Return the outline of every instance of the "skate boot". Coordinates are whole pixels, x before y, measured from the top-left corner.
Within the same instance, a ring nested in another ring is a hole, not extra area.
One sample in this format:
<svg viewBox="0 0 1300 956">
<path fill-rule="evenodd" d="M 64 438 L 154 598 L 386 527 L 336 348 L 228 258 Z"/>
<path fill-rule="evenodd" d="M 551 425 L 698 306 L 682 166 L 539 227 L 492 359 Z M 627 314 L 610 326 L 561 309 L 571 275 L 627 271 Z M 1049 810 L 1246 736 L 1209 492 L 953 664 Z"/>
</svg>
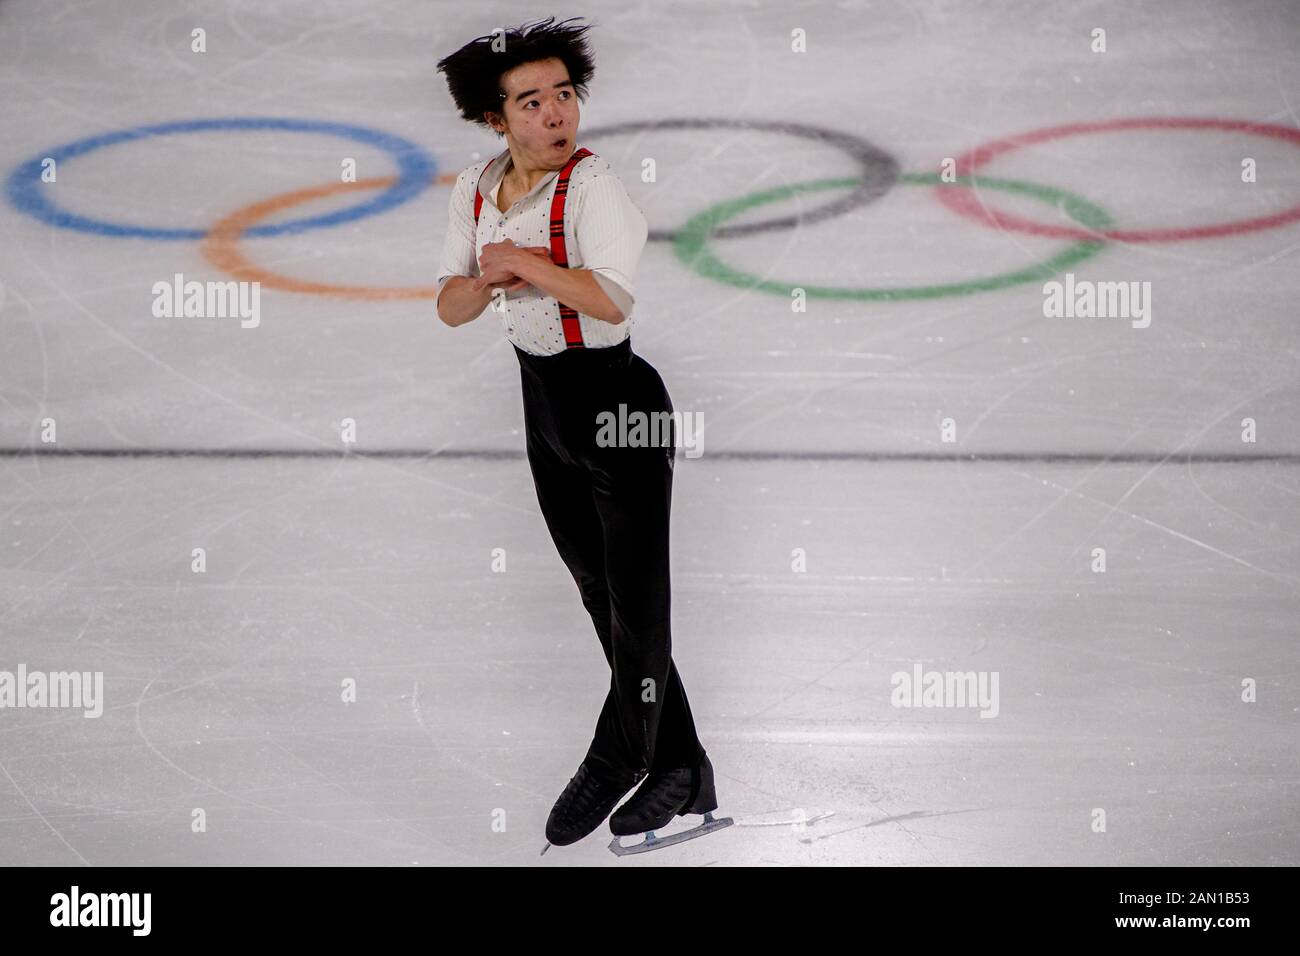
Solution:
<svg viewBox="0 0 1300 956">
<path fill-rule="evenodd" d="M 697 768 L 688 767 L 650 773 L 635 794 L 613 814 L 610 820 L 610 829 L 616 836 L 631 835 L 659 829 L 671 822 L 674 816 L 683 816 L 689 813 L 709 814 L 718 807 L 712 764 L 706 754 Z"/>
<path fill-rule="evenodd" d="M 552 808 L 546 826 L 547 845 L 543 848 L 542 854 L 552 845 L 560 846 L 572 844 L 593 832 L 608 815 L 622 797 L 639 782 L 643 773 L 636 771 L 618 771 L 596 761 L 584 760 Z"/>
</svg>

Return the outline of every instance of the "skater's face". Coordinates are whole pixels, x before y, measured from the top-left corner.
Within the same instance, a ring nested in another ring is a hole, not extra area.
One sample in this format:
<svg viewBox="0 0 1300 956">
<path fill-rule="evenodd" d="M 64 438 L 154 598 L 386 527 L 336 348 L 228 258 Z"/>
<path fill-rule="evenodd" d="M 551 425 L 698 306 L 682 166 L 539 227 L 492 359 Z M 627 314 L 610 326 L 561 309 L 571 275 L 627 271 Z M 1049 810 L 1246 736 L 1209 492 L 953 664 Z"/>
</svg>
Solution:
<svg viewBox="0 0 1300 956">
<path fill-rule="evenodd" d="M 576 137 L 579 121 L 578 98 L 563 60 L 553 57 L 519 65 L 501 76 L 501 86 L 504 93 L 503 113 L 489 113 L 488 118 L 494 129 L 503 132 L 513 153 L 519 155 L 530 168 L 560 169 L 567 162 L 576 147 Z"/>
</svg>

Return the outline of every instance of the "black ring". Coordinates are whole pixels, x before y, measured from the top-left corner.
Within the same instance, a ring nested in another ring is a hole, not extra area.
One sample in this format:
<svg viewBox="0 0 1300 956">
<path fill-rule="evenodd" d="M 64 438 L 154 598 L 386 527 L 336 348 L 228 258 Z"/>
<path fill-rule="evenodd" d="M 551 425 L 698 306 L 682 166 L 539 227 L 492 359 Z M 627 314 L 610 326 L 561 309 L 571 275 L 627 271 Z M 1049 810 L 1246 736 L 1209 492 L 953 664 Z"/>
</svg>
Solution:
<svg viewBox="0 0 1300 956">
<path fill-rule="evenodd" d="M 742 236 L 822 221 L 856 209 L 884 196 L 896 183 L 900 174 L 899 164 L 893 156 L 866 140 L 838 131 L 789 122 L 736 118 L 681 118 L 621 123 L 579 131 L 582 138 L 616 135 L 647 130 L 678 129 L 712 129 L 724 127 L 784 133 L 828 144 L 847 153 L 859 162 L 862 172 L 860 184 L 840 198 L 802 214 L 747 223 L 717 227 L 712 234 L 721 238 Z M 650 229 L 648 239 L 660 241 L 674 241 L 677 230 Z"/>
</svg>

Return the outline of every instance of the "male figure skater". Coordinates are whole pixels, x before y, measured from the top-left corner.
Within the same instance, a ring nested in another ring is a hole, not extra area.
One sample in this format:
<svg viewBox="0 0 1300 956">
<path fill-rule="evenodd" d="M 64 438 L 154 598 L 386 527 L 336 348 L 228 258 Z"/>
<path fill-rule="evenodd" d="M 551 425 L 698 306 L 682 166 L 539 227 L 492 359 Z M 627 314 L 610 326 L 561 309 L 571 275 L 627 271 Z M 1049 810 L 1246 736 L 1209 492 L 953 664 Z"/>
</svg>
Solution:
<svg viewBox="0 0 1300 956">
<path fill-rule="evenodd" d="M 438 63 L 462 118 L 493 129 L 507 141 L 505 151 L 460 173 L 453 191 L 435 306 L 442 322 L 453 327 L 472 321 L 493 303 L 520 364 L 528 459 L 542 513 L 557 549 L 577 584 L 611 669 L 611 684 L 588 752 L 551 811 L 545 830 L 550 845 L 568 845 L 591 833 L 643 777 L 641 788 L 609 819 L 616 836 L 652 831 L 687 813 L 708 813 L 717 807 L 711 763 L 698 739 L 685 692 L 670 654 L 669 520 L 674 446 L 604 447 L 597 442 L 597 413 L 604 411 L 672 412 L 671 399 L 657 371 L 630 348 L 635 268 L 647 236 L 647 222 L 608 163 L 577 144 L 579 106 L 595 70 L 581 26 L 551 19 L 477 38 Z"/>
</svg>

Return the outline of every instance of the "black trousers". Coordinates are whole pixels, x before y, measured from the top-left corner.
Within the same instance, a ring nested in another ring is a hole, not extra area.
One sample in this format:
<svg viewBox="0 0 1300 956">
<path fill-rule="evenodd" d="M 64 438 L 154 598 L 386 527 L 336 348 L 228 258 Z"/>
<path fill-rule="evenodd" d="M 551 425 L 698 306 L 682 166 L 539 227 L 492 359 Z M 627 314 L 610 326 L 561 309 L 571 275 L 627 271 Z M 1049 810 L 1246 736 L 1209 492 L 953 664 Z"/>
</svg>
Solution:
<svg viewBox="0 0 1300 956">
<path fill-rule="evenodd" d="M 558 552 L 573 576 L 611 669 L 611 682 L 586 759 L 608 771 L 653 771 L 697 765 L 705 752 L 698 739 L 685 691 L 671 655 L 669 539 L 670 506 L 675 447 L 672 441 L 644 447 L 606 446 L 599 440 L 597 414 L 607 411 L 617 417 L 622 403 L 628 412 L 672 412 L 671 399 L 658 372 L 631 349 L 630 338 L 614 347 L 570 349 L 554 355 L 536 356 L 514 347 L 520 363 L 527 453 L 541 510 Z"/>
</svg>

